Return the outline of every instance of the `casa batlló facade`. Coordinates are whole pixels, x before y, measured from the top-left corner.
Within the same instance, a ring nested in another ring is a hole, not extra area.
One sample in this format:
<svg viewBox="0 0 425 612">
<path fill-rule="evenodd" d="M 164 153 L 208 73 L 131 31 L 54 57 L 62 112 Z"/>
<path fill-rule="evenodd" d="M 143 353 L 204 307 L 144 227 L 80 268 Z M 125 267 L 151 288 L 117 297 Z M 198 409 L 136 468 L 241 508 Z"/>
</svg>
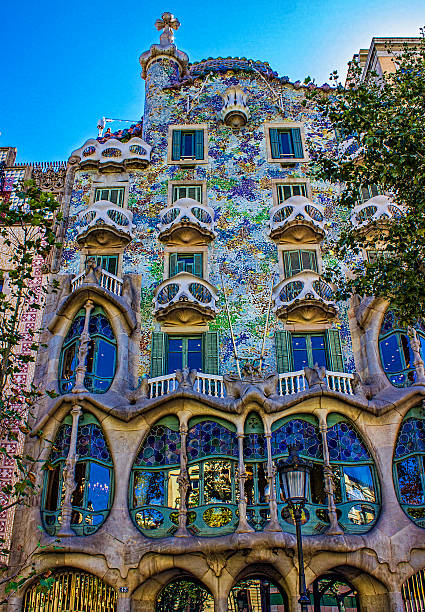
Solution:
<svg viewBox="0 0 425 612">
<path fill-rule="evenodd" d="M 399 328 L 386 302 L 372 298 L 339 304 L 321 274 L 333 257 L 329 242 L 348 221 L 366 229 L 372 218 L 387 222 L 403 212 L 373 186 L 359 186 L 359 203 L 351 213 L 338 207 L 336 186 L 312 180 L 309 172 L 311 143 L 327 152 L 336 149 L 334 130 L 305 98 L 309 87 L 277 75 L 267 63 L 243 58 L 211 58 L 194 63 L 173 43 L 178 20 L 167 12 L 155 23 L 162 36 L 139 58 L 147 90 L 143 120 L 128 129 L 89 139 L 69 157 L 63 191 L 63 250 L 50 266 L 61 287 L 46 302 L 35 381 L 57 394 L 40 405 L 32 428 L 43 433 L 27 442 L 28 452 L 41 452 L 49 467 L 37 475 L 41 492 L 33 506 L 16 514 L 12 566 L 41 541 L 44 548 L 32 558 L 37 576 L 9 601 L 9 612 L 68 610 L 136 612 L 207 611 L 298 611 L 298 574 L 294 520 L 282 497 L 276 463 L 286 458 L 291 444 L 313 465 L 302 529 L 310 610 L 417 611 L 425 609 L 422 582 L 425 563 L 425 423 L 424 328 L 410 332 Z M 46 595 L 36 587 L 45 576 L 54 576 L 53 586 Z"/>
</svg>

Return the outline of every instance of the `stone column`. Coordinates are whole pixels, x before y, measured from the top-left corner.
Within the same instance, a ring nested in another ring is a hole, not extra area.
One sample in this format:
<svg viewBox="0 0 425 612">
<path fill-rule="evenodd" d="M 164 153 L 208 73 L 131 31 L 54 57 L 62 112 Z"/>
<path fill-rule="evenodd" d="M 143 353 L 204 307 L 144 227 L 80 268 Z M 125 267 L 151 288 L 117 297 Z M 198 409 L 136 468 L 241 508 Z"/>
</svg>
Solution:
<svg viewBox="0 0 425 612">
<path fill-rule="evenodd" d="M 186 422 L 182 422 L 180 425 L 180 440 L 181 444 L 180 457 L 180 474 L 178 478 L 180 501 L 179 511 L 178 515 L 179 525 L 178 529 L 173 536 L 177 537 L 187 537 L 190 535 L 186 528 L 187 520 L 187 504 L 190 491 L 190 482 L 187 464 L 187 448 L 186 448 L 188 428 Z"/>
<path fill-rule="evenodd" d="M 339 525 L 337 515 L 334 495 L 334 491 L 332 477 L 332 472 L 330 464 L 329 451 L 327 443 L 327 432 L 326 411 L 321 410 L 319 414 L 319 424 L 322 440 L 324 463 L 324 468 L 325 490 L 327 497 L 328 510 L 330 525 L 326 533 L 328 535 L 342 535 L 343 531 Z"/>
<path fill-rule="evenodd" d="M 71 521 L 72 509 L 71 500 L 72 494 L 75 488 L 75 466 L 77 459 L 76 449 L 77 447 L 77 442 L 78 424 L 81 413 L 81 407 L 76 405 L 71 409 L 72 419 L 72 426 L 70 444 L 68 454 L 63 471 L 64 495 L 64 500 L 62 506 L 62 519 L 61 526 L 57 535 L 60 536 L 73 536 L 75 535 L 71 528 Z"/>
<path fill-rule="evenodd" d="M 403 600 L 402 594 L 400 591 L 394 592 L 388 592 L 388 603 L 390 612 L 405 612 L 405 606 Z"/>
<path fill-rule="evenodd" d="M 245 470 L 243 451 L 243 445 L 244 435 L 242 432 L 238 432 L 237 436 L 238 440 L 238 473 L 239 495 L 240 497 L 238 506 L 239 512 L 239 523 L 235 533 L 249 533 L 254 531 L 248 523 L 247 520 L 247 504 L 245 498 L 245 481 L 247 477 Z"/>
<path fill-rule="evenodd" d="M 225 598 L 216 598 L 214 602 L 214 612 L 227 612 L 228 610 L 228 601 L 227 597 Z"/>
<path fill-rule="evenodd" d="M 131 598 L 130 598 L 128 593 L 122 593 L 118 592 L 116 612 L 130 612 L 131 608 Z"/>
<path fill-rule="evenodd" d="M 21 612 L 23 608 L 23 597 L 21 596 L 14 596 L 9 599 L 7 603 L 7 612 Z"/>
<path fill-rule="evenodd" d="M 87 391 L 84 385 L 84 381 L 86 370 L 86 361 L 90 339 L 91 339 L 88 331 L 89 325 L 90 314 L 95 304 L 91 300 L 87 300 L 84 306 L 85 310 L 85 316 L 84 327 L 80 337 L 80 343 L 78 351 L 78 364 L 76 368 L 75 383 L 72 393 L 78 393 Z"/>
<path fill-rule="evenodd" d="M 270 520 L 267 525 L 265 531 L 269 531 L 278 532 L 282 531 L 281 527 L 278 520 L 278 509 L 276 497 L 276 488 L 275 484 L 276 468 L 272 461 L 271 438 L 271 432 L 266 430 L 265 434 L 267 450 L 267 472 L 266 476 L 269 484 L 269 496 L 270 516 Z"/>
</svg>

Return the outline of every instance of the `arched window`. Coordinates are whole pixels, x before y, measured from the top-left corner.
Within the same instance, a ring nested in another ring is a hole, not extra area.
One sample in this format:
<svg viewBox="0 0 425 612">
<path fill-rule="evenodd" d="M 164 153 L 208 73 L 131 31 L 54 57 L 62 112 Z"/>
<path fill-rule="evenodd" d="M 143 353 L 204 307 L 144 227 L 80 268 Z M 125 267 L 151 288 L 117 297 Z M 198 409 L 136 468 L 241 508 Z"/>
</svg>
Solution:
<svg viewBox="0 0 425 612">
<path fill-rule="evenodd" d="M 96 576 L 79 570 L 64 569 L 55 572 L 51 578 L 53 579 L 51 586 L 47 590 L 43 589 L 40 583 L 44 578 L 43 576 L 31 585 L 26 591 L 23 604 L 23 612 L 56 612 L 60 610 L 85 610 L 85 612 L 99 612 L 99 601 L 102 602 L 102 612 L 116 612 L 117 595 L 115 589 L 104 582 Z"/>
<path fill-rule="evenodd" d="M 191 487 L 189 498 L 188 526 L 191 532 L 201 535 L 218 535 L 234 531 L 238 522 L 237 509 L 237 496 L 238 490 L 237 467 L 238 447 L 235 427 L 227 421 L 219 418 L 209 419 L 205 417 L 197 417 L 190 420 L 187 439 L 187 447 L 188 469 Z"/>
<path fill-rule="evenodd" d="M 347 532 L 365 532 L 375 523 L 379 512 L 379 493 L 377 476 L 372 458 L 356 429 L 349 421 L 339 414 L 330 414 L 328 418 L 327 442 L 333 478 L 334 496 L 338 511 L 340 524 Z"/>
<path fill-rule="evenodd" d="M 406 387 L 411 385 L 415 382 L 416 374 L 413 363 L 414 358 L 409 337 L 407 331 L 400 326 L 391 310 L 386 311 L 381 327 L 379 339 L 379 344 L 382 366 L 388 378 L 393 385 L 399 387 Z M 421 344 L 421 352 L 423 359 L 425 356 L 425 330 L 423 324 L 416 326 L 417 334 Z"/>
<path fill-rule="evenodd" d="M 104 393 L 109 389 L 115 373 L 116 365 L 116 342 L 111 325 L 102 308 L 96 306 L 90 313 L 89 317 L 88 332 L 90 339 L 85 365 L 86 369 L 84 380 L 84 385 L 87 390 L 93 393 Z M 76 370 L 78 363 L 78 353 L 80 345 L 80 339 L 84 328 L 85 316 L 85 310 L 81 309 L 74 319 L 63 343 L 61 354 L 59 370 L 59 386 L 61 393 L 69 393 L 74 386 Z"/>
<path fill-rule="evenodd" d="M 421 408 L 417 407 L 410 410 L 405 417 L 402 423 L 397 439 L 394 456 L 394 480 L 398 498 L 403 509 L 414 522 L 421 527 L 425 527 L 425 472 L 424 468 L 425 454 L 425 417 Z"/>
<path fill-rule="evenodd" d="M 245 500 L 247 504 L 247 521 L 254 529 L 259 530 L 263 529 L 270 517 L 269 506 L 269 488 L 266 475 L 267 461 L 267 450 L 263 424 L 259 415 L 253 412 L 249 414 L 245 422 L 244 432 L 243 447 L 246 478 L 244 482 Z"/>
<path fill-rule="evenodd" d="M 287 595 L 276 583 L 266 576 L 258 575 L 241 580 L 234 586 L 230 592 L 228 599 L 228 607 L 229 611 L 254 612 L 268 612 L 272 611 L 281 612 L 285 612 L 289 611 Z"/>
<path fill-rule="evenodd" d="M 185 578 L 179 578 L 166 585 L 159 593 L 156 604 L 156 612 L 214 612 L 214 600 L 210 592 L 202 585 L 198 581 Z"/>
<path fill-rule="evenodd" d="M 177 528 L 178 522 L 179 494 L 178 477 L 180 473 L 180 445 L 179 422 L 176 416 L 171 415 L 163 418 L 153 425 L 141 446 L 133 466 L 131 480 L 129 505 L 132 518 L 135 524 L 147 537 L 162 537 L 172 534 Z"/>
<path fill-rule="evenodd" d="M 357 593 L 353 586 L 338 574 L 329 574 L 327 575 L 318 577 L 310 588 L 313 592 L 310 595 L 311 603 L 315 611 L 340 610 L 346 610 L 351 612 L 355 612 L 360 610 Z"/>
<path fill-rule="evenodd" d="M 111 456 L 99 422 L 91 413 L 83 412 L 79 419 L 77 434 L 76 461 L 74 474 L 75 488 L 72 493 L 71 502 L 72 506 L 71 527 L 77 535 L 88 535 L 97 531 L 108 515 L 112 500 L 113 478 L 113 466 Z M 42 502 L 42 518 L 46 531 L 52 535 L 58 532 L 62 521 L 62 508 L 64 492 L 64 467 L 70 448 L 72 424 L 71 416 L 67 415 L 60 427 L 50 454 L 44 484 Z"/>
<path fill-rule="evenodd" d="M 327 509 L 327 503 L 324 484 L 323 461 L 323 448 L 317 420 L 309 415 L 302 415 L 295 418 L 288 417 L 280 419 L 272 425 L 272 433 L 271 444 L 274 463 L 288 457 L 288 445 L 297 445 L 301 456 L 312 462 L 312 469 L 310 483 L 309 500 L 304 511 L 303 522 L 303 532 L 307 534 L 320 533 L 328 528 L 329 524 Z M 279 511 L 279 517 L 282 527 L 285 531 L 295 531 L 293 518 L 280 494 L 280 489 L 277 478 L 277 499 Z"/>
</svg>

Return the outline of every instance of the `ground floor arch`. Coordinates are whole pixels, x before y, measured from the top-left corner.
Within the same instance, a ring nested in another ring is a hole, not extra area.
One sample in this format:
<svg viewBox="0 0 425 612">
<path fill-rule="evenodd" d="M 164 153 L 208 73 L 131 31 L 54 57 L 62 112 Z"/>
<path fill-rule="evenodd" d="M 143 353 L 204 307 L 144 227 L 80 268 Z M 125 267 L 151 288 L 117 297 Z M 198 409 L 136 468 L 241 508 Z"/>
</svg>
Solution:
<svg viewBox="0 0 425 612">
<path fill-rule="evenodd" d="M 330 610 L 333 612 L 360 612 L 359 600 L 357 591 L 351 583 L 339 573 L 333 572 L 319 577 L 314 581 L 309 590 L 309 594 L 311 603 L 309 612 L 321 612 Z"/>
<path fill-rule="evenodd" d="M 188 576 L 186 577 L 176 578 L 165 585 L 158 594 L 155 605 L 155 612 L 214 612 L 214 598 L 208 589 L 197 580 Z"/>
</svg>

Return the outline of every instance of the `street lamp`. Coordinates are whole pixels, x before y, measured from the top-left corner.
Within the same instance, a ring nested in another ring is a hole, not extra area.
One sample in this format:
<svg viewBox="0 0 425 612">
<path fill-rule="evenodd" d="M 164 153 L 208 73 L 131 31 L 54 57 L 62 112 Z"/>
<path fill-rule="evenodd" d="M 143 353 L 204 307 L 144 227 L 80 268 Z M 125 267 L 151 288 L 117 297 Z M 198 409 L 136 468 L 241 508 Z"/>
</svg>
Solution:
<svg viewBox="0 0 425 612">
<path fill-rule="evenodd" d="M 281 489 L 284 498 L 292 512 L 295 520 L 297 542 L 299 571 L 299 589 L 300 597 L 298 601 L 300 603 L 302 612 L 308 612 L 308 606 L 310 602 L 306 589 L 303 556 L 301 524 L 302 512 L 306 502 L 309 488 L 310 474 L 312 466 L 311 463 L 299 457 L 297 445 L 288 445 L 289 455 L 287 459 L 279 461 L 277 467 Z"/>
</svg>

